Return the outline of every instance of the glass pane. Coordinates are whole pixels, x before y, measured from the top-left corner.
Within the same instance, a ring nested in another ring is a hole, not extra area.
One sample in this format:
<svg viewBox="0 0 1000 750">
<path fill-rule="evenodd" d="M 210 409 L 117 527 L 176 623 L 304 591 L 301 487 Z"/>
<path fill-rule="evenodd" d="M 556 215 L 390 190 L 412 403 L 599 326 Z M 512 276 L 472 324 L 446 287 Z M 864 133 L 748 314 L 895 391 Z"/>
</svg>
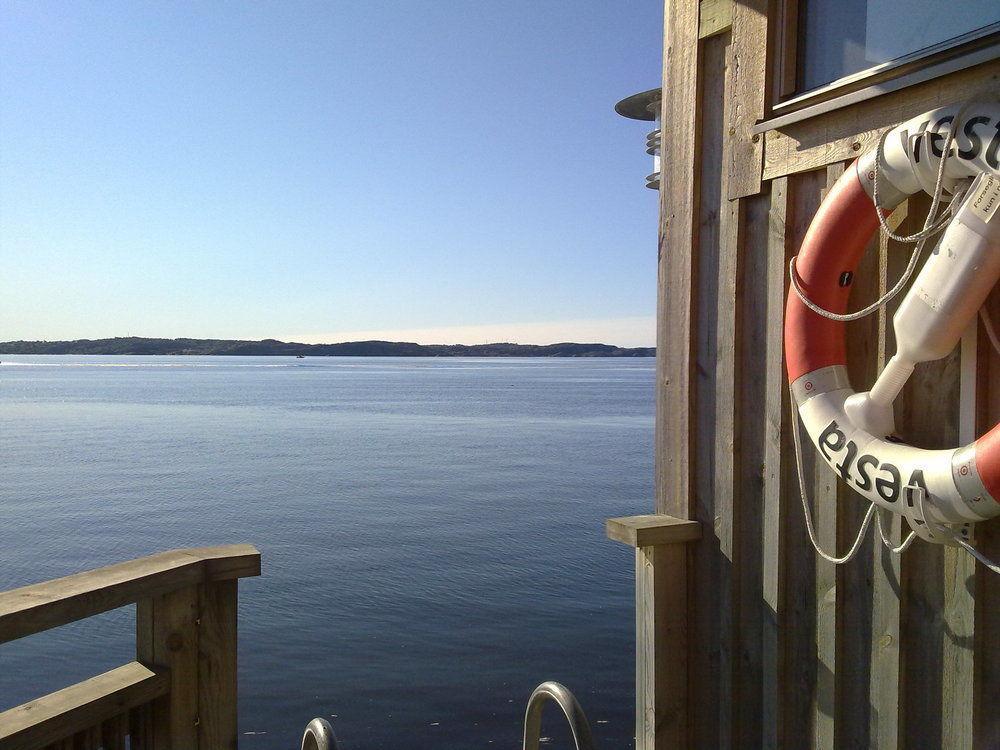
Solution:
<svg viewBox="0 0 1000 750">
<path fill-rule="evenodd" d="M 799 90 L 809 90 L 854 73 L 950 40 L 1000 22 L 1000 2 L 996 0 L 957 0 L 950 2 L 923 0 L 806 0 L 800 6 L 799 23 L 800 44 L 799 57 Z"/>
</svg>

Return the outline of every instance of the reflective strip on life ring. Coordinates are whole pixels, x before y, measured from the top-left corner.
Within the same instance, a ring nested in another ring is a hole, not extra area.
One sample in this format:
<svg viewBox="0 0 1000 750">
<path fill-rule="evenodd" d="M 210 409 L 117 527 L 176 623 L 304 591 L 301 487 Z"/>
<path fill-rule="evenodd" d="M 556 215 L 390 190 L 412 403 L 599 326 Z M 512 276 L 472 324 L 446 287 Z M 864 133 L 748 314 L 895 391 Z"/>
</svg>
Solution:
<svg viewBox="0 0 1000 750">
<path fill-rule="evenodd" d="M 911 523 L 922 524 L 924 513 L 938 523 L 960 524 L 1000 515 L 1000 424 L 969 446 L 948 450 L 925 450 L 876 436 L 854 427 L 844 409 L 844 401 L 853 394 L 847 376 L 845 324 L 812 312 L 792 290 L 786 304 L 784 335 L 787 372 L 800 415 L 815 447 L 827 462 L 855 491 L 873 502 L 908 517 Z M 864 188 L 856 161 L 828 192 L 809 227 L 796 259 L 796 272 L 806 296 L 817 305 L 835 313 L 845 313 L 855 270 L 879 224 L 872 199 Z M 918 488 L 929 500 L 921 506 Z"/>
</svg>

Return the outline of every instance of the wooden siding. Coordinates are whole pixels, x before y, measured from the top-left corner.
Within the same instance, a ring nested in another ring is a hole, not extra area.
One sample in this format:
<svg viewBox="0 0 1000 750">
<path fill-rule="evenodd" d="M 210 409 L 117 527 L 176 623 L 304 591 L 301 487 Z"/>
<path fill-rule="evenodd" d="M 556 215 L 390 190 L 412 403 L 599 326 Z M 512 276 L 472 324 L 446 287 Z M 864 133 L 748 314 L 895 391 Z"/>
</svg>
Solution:
<svg viewBox="0 0 1000 750">
<path fill-rule="evenodd" d="M 687 672 L 686 721 L 670 716 L 672 745 L 642 741 L 639 746 L 710 748 L 1000 748 L 1000 714 L 993 705 L 1000 691 L 1000 578 L 977 566 L 964 551 L 917 542 L 900 557 L 869 540 L 854 561 L 838 568 L 817 557 L 807 538 L 791 446 L 792 428 L 782 354 L 782 323 L 789 257 L 795 253 L 824 193 L 853 157 L 864 151 L 883 128 L 930 108 L 999 85 L 1000 65 L 997 61 L 755 138 L 754 127 L 765 111 L 774 30 L 765 2 L 736 0 L 731 23 L 699 38 L 699 4 L 694 0 L 666 0 L 665 20 L 662 174 L 659 262 L 656 512 L 700 521 L 702 538 L 687 544 L 686 578 L 688 630 L 671 662 Z M 929 448 L 960 444 L 961 355 L 958 351 L 941 361 L 919 367 L 897 406 L 898 427 L 912 442 Z M 805 468 L 820 540 L 830 549 L 846 550 L 861 523 L 866 506 L 806 449 Z M 851 376 L 856 388 L 868 387 L 894 348 L 890 308 L 880 314 L 849 325 Z M 909 248 L 876 238 L 857 276 L 854 307 L 890 287 L 905 265 Z M 974 426 L 978 436 L 1000 419 L 1000 360 L 981 331 L 978 336 Z M 910 232 L 921 224 L 928 201 L 915 198 L 895 211 L 890 222 Z M 975 542 L 986 553 L 1000 559 L 1000 521 L 979 525 Z M 993 318 L 1000 326 L 1000 289 L 989 301 Z"/>
</svg>

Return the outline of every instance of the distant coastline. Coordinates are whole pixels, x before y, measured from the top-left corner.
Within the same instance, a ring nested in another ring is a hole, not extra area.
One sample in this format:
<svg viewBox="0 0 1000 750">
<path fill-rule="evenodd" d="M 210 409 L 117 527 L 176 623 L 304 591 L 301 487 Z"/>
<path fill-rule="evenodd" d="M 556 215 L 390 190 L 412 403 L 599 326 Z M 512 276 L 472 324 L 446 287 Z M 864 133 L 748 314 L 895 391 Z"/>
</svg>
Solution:
<svg viewBox="0 0 1000 750">
<path fill-rule="evenodd" d="M 561 343 L 546 345 L 531 345 L 507 343 L 494 343 L 470 345 L 426 345 L 406 342 L 364 341 L 327 344 L 307 344 L 266 339 L 258 341 L 175 338 L 118 337 L 109 339 L 62 341 L 16 341 L 0 342 L 0 355 L 20 354 L 131 355 L 218 355 L 241 356 L 291 356 L 442 357 L 655 357 L 655 347 L 628 348 L 596 343 Z"/>
</svg>

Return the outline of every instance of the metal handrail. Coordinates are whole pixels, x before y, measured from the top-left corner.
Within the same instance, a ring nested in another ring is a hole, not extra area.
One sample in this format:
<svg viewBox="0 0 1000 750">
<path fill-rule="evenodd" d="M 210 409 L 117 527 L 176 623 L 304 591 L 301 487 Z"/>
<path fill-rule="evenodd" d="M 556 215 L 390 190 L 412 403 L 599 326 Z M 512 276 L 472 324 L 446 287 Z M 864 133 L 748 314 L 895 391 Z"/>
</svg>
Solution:
<svg viewBox="0 0 1000 750">
<path fill-rule="evenodd" d="M 304 732 L 301 745 L 301 750 L 339 750 L 340 748 L 334 731 L 330 722 L 322 718 L 314 718 L 307 726 Z"/>
<path fill-rule="evenodd" d="M 525 714 L 523 742 L 523 750 L 538 750 L 541 736 L 541 720 L 543 707 L 548 701 L 555 701 L 562 710 L 570 726 L 576 750 L 595 750 L 589 723 L 579 703 L 571 692 L 558 682 L 551 681 L 543 683 L 536 688 L 529 698 Z"/>
</svg>

